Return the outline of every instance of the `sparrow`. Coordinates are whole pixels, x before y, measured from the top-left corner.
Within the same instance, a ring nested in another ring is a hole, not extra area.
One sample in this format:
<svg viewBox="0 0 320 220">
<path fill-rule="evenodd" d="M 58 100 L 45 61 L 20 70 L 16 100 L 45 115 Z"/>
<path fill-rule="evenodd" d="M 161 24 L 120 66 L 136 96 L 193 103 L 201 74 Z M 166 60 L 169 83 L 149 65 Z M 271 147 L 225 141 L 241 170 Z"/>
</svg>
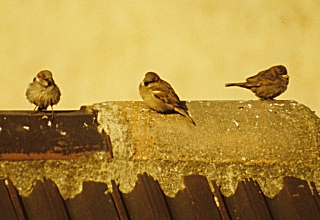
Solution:
<svg viewBox="0 0 320 220">
<path fill-rule="evenodd" d="M 181 102 L 174 90 L 169 83 L 161 79 L 156 73 L 152 72 L 147 72 L 144 79 L 139 85 L 139 93 L 142 98 L 150 108 L 156 111 L 161 113 L 165 113 L 176 112 L 186 117 L 195 125 L 196 125 L 194 121 L 188 111 L 185 103 Z"/>
<path fill-rule="evenodd" d="M 55 105 L 59 102 L 61 94 L 61 93 L 58 87 L 55 83 L 52 77 L 52 73 L 48 70 L 42 70 L 34 77 L 33 82 L 30 83 L 27 89 L 26 94 L 27 100 L 31 103 L 36 105 L 34 109 L 34 114 L 36 111 L 41 111 L 46 110 L 49 105 L 51 106 L 52 110 L 52 121 L 54 117 L 54 114 L 53 105 Z"/>
<path fill-rule="evenodd" d="M 260 71 L 257 75 L 247 78 L 246 82 L 238 83 L 229 83 L 225 84 L 226 87 L 235 86 L 244 87 L 242 88 L 250 89 L 258 97 L 262 100 L 272 100 L 276 97 L 283 93 L 287 88 L 289 81 L 289 77 L 287 73 L 287 69 L 282 65 L 278 65 L 270 68 L 266 70 Z"/>
</svg>

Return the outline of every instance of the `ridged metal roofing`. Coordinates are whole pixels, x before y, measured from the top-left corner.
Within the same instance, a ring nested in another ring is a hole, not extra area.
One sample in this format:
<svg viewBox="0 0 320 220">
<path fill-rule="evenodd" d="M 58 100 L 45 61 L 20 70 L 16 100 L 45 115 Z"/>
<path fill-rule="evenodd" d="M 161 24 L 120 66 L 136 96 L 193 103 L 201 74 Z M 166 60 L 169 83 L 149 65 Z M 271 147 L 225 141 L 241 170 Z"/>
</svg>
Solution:
<svg viewBox="0 0 320 220">
<path fill-rule="evenodd" d="M 198 175 L 193 175 L 184 177 L 185 188 L 177 193 L 174 198 L 166 197 L 159 184 L 147 174 L 138 175 L 138 180 L 132 192 L 126 194 L 121 192 L 116 184 L 112 180 L 112 192 L 105 193 L 107 185 L 103 183 L 91 182 L 84 182 L 82 192 L 71 199 L 64 200 L 61 196 L 58 189 L 53 181 L 45 179 L 37 182 L 31 194 L 27 197 L 19 196 L 10 179 L 0 180 L 0 219 L 95 219 L 172 219 L 176 220 L 197 219 L 201 220 L 212 219 L 297 219 L 316 220 L 320 219 L 320 200 L 319 193 L 312 183 L 310 188 L 306 181 L 291 177 L 284 177 L 284 188 L 273 198 L 266 198 L 255 180 L 249 179 L 240 182 L 234 195 L 225 198 L 213 180 L 214 193 L 212 193 L 206 177 Z"/>
</svg>

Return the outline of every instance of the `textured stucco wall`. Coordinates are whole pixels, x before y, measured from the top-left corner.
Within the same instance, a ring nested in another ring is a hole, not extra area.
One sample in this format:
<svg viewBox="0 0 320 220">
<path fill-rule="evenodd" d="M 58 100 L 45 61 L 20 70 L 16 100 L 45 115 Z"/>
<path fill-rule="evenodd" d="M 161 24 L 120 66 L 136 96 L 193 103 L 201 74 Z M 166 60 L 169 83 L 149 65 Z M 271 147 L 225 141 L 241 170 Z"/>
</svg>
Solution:
<svg viewBox="0 0 320 220">
<path fill-rule="evenodd" d="M 251 1 L 184 0 L 178 1 L 112 1 L 108 0 L 88 1 L 69 0 L 65 1 L 39 1 L 33 0 L 26 2 L 0 1 L 0 59 L 1 87 L 0 110 L 21 109 L 33 109 L 32 105 L 27 102 L 24 95 L 28 84 L 40 69 L 52 69 L 56 81 L 62 91 L 62 99 L 56 109 L 79 109 L 80 106 L 110 100 L 140 100 L 137 87 L 145 72 L 152 70 L 156 71 L 165 79 L 171 83 L 181 98 L 190 100 L 257 99 L 249 91 L 233 88 L 224 88 L 224 82 L 239 81 L 275 64 L 282 64 L 286 66 L 291 77 L 288 91 L 278 98 L 296 100 L 308 106 L 319 114 L 320 104 L 318 100 L 320 76 L 319 56 L 320 50 L 320 20 L 319 16 L 320 4 L 318 0 L 302 1 L 285 0 L 280 2 L 275 0 Z"/>
</svg>

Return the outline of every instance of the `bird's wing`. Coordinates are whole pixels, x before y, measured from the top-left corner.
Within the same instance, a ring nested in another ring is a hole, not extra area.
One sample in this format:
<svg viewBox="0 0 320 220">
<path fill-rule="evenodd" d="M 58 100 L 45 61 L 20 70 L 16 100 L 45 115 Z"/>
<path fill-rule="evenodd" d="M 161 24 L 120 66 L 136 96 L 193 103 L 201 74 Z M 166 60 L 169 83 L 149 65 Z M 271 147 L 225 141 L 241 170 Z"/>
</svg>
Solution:
<svg viewBox="0 0 320 220">
<path fill-rule="evenodd" d="M 155 97 L 163 101 L 168 104 L 170 104 L 176 107 L 181 107 L 181 102 L 179 98 L 169 83 L 163 81 L 160 83 L 152 87 L 152 91 Z"/>
<path fill-rule="evenodd" d="M 277 76 L 275 75 L 273 71 L 268 69 L 260 72 L 256 75 L 248 78 L 246 79 L 247 83 L 247 85 L 252 86 L 264 86 L 273 85 L 274 81 L 277 80 Z"/>
</svg>

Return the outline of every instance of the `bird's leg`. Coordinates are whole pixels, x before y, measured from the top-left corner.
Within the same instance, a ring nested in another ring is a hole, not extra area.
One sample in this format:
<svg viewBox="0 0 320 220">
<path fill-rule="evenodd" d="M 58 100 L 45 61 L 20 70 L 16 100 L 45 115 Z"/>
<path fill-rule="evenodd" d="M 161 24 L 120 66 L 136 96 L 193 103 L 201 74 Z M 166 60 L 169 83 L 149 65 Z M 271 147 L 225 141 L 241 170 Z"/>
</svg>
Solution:
<svg viewBox="0 0 320 220">
<path fill-rule="evenodd" d="M 52 120 L 53 122 L 55 115 L 54 117 L 54 113 L 53 106 L 51 104 L 52 112 Z"/>
<path fill-rule="evenodd" d="M 38 106 L 35 106 L 35 107 L 32 113 L 30 114 L 34 114 L 38 112 Z"/>
</svg>

